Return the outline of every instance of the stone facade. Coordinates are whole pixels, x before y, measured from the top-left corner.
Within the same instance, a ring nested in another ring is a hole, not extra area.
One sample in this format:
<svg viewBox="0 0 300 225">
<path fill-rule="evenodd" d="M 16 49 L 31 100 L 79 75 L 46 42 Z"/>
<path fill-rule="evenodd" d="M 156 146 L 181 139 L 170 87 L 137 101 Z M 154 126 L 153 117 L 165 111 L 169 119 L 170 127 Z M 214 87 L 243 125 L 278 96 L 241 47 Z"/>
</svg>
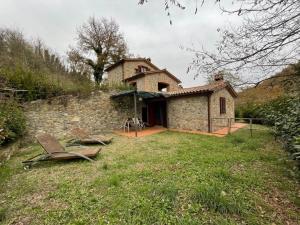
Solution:
<svg viewBox="0 0 300 225">
<path fill-rule="evenodd" d="M 158 85 L 159 83 L 166 84 L 168 85 L 167 90 L 168 91 L 176 91 L 180 89 L 177 82 L 173 79 L 169 77 L 166 73 L 167 72 L 160 72 L 156 73 L 150 74 L 149 75 L 130 81 L 129 84 L 135 82 L 136 82 L 137 86 L 137 90 L 139 90 L 151 92 L 157 92 L 158 90 Z"/>
<path fill-rule="evenodd" d="M 120 65 L 118 66 L 108 73 L 108 78 L 107 76 L 108 82 L 110 85 L 119 84 L 122 82 L 123 78 L 123 69 L 122 65 Z"/>
<path fill-rule="evenodd" d="M 168 121 L 168 127 L 172 129 L 198 130 L 208 132 L 208 96 L 194 95 L 190 95 L 188 96 L 183 96 L 175 97 L 168 99 L 167 103 Z M 228 118 L 234 118 L 234 99 L 232 95 L 224 88 L 212 94 L 210 98 L 211 127 L 213 131 L 219 130 L 228 125 Z M 220 97 L 224 97 L 226 100 L 226 114 L 220 114 Z"/>
<path fill-rule="evenodd" d="M 123 80 L 128 78 L 132 76 L 137 73 L 136 72 L 135 69 L 139 67 L 137 66 L 144 66 L 150 69 L 150 71 L 158 70 L 149 64 L 143 61 L 125 61 L 124 63 L 119 65 L 108 72 L 108 83 L 110 84 L 114 84 L 123 82 Z"/>
<path fill-rule="evenodd" d="M 143 61 L 128 61 L 123 64 L 124 70 L 124 78 L 122 79 L 126 79 L 132 76 L 137 73 L 136 72 L 135 69 L 139 67 L 137 66 L 143 66 L 149 68 L 151 72 L 152 71 L 157 70 L 157 68 L 155 68 L 149 64 Z"/>
<path fill-rule="evenodd" d="M 134 83 L 136 83 L 136 89 L 140 91 L 141 90 L 145 91 L 145 78 L 147 77 L 141 77 L 138 79 L 133 80 L 127 83 L 131 85 Z"/>
<path fill-rule="evenodd" d="M 161 72 L 159 73 L 152 74 L 148 76 L 145 76 L 145 90 L 150 92 L 154 92 L 158 91 L 158 83 L 162 83 L 167 84 L 169 85 L 167 89 L 167 91 L 175 91 L 181 88 L 178 86 L 178 82 L 171 78 L 164 72 Z"/>
<path fill-rule="evenodd" d="M 119 129 L 126 119 L 134 116 L 133 108 L 134 109 L 132 96 L 112 100 L 110 97 L 112 93 L 102 92 L 98 92 L 87 98 L 80 98 L 68 96 L 59 97 L 47 100 L 40 100 L 24 104 L 24 109 L 27 120 L 28 135 L 32 140 L 37 133 L 46 132 L 53 135 L 58 138 L 67 137 L 71 130 L 78 127 L 83 128 L 93 133 L 111 132 L 112 130 Z M 189 95 L 187 96 L 172 97 L 166 99 L 167 105 L 167 120 L 168 128 L 173 129 L 198 130 L 208 132 L 208 97 L 201 95 Z M 224 119 L 213 120 L 212 125 L 213 131 L 220 129 L 227 124 L 227 118 L 234 118 L 234 99 L 227 89 L 221 89 L 210 96 L 211 118 L 222 118 Z M 226 114 L 220 114 L 220 109 L 219 98 L 224 96 L 226 100 Z M 138 101 L 138 117 L 142 118 L 142 106 L 146 106 L 144 102 Z"/>
<path fill-rule="evenodd" d="M 208 115 L 208 111 L 207 96 L 179 96 L 181 97 L 170 98 L 167 103 L 168 123 L 168 127 L 171 129 L 197 130 L 204 131 L 208 131 L 208 125 L 207 121 Z"/>
<path fill-rule="evenodd" d="M 222 128 L 228 125 L 228 118 L 235 118 L 235 103 L 234 99 L 231 94 L 230 94 L 226 88 L 224 88 L 214 93 L 211 97 L 211 101 L 210 106 L 211 104 L 211 114 L 212 122 L 211 120 L 212 131 L 214 131 Z M 220 111 L 220 97 L 224 97 L 226 102 L 226 113 L 221 115 Z"/>
<path fill-rule="evenodd" d="M 133 76 L 136 74 L 136 70 L 138 66 L 142 66 L 146 67 L 151 71 L 157 71 L 156 73 L 146 74 L 136 79 L 132 80 L 127 83 L 131 84 L 136 83 L 137 90 L 141 91 L 158 92 L 158 83 L 162 83 L 168 85 L 167 91 L 175 91 L 179 89 L 178 81 L 171 77 L 165 72 L 154 67 L 151 63 L 147 63 L 146 61 L 141 60 L 139 61 L 126 61 L 112 69 L 108 73 L 108 82 L 110 85 L 122 83 L 124 80 Z"/>
<path fill-rule="evenodd" d="M 129 98 L 126 98 L 119 101 L 110 99 L 110 93 L 99 92 L 99 93 L 94 94 L 88 98 L 80 99 L 76 97 L 69 96 L 65 96 L 48 100 L 40 100 L 25 104 L 24 109 L 27 121 L 28 136 L 32 139 L 37 134 L 41 132 L 46 132 L 53 135 L 58 138 L 66 137 L 72 129 L 78 127 L 83 128 L 93 133 L 109 132 L 115 129 L 119 129 L 124 120 L 134 115 L 133 108 L 133 99 Z M 139 116 L 140 116 L 141 107 L 139 104 Z"/>
</svg>

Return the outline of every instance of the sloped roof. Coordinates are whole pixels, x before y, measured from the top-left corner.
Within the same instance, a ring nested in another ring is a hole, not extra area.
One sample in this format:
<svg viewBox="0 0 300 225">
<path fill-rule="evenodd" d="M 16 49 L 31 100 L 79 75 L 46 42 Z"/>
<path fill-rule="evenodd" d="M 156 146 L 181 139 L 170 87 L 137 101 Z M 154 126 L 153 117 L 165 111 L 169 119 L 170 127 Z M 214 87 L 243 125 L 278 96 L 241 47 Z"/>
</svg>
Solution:
<svg viewBox="0 0 300 225">
<path fill-rule="evenodd" d="M 141 72 L 134 75 L 123 80 L 128 81 L 129 81 L 137 79 L 146 75 L 149 75 L 159 73 L 166 73 L 167 75 L 178 83 L 181 83 L 181 81 L 175 76 L 168 71 L 169 70 L 164 69 L 162 70 L 157 70 L 151 71 Z"/>
<path fill-rule="evenodd" d="M 157 92 L 150 92 L 142 91 L 131 90 L 127 91 L 122 91 L 115 94 L 111 95 L 111 99 L 112 97 L 113 99 L 122 97 L 127 96 L 133 96 L 134 94 L 134 93 L 139 97 L 141 97 L 145 99 L 157 98 L 161 98 L 165 97 L 163 93 Z"/>
<path fill-rule="evenodd" d="M 226 88 L 233 97 L 237 97 L 237 94 L 228 81 L 217 81 L 206 85 L 193 87 L 189 88 L 185 88 L 175 91 L 166 93 L 168 97 L 179 96 L 190 95 L 197 94 L 201 94 L 212 93 L 219 90 L 223 88 Z"/>
<path fill-rule="evenodd" d="M 159 68 L 152 63 L 151 64 L 151 60 L 146 58 L 124 58 L 106 68 L 105 71 L 107 72 L 111 70 L 124 63 L 124 62 L 137 61 L 142 61 L 146 63 L 151 66 L 157 70 L 161 70 Z"/>
<path fill-rule="evenodd" d="M 131 96 L 135 93 L 140 97 L 147 99 L 154 98 L 167 98 L 181 96 L 191 95 L 202 94 L 207 94 L 212 93 L 221 89 L 226 88 L 233 97 L 237 97 L 237 94 L 230 84 L 226 81 L 218 81 L 213 83 L 201 86 L 194 87 L 188 88 L 184 88 L 180 90 L 171 92 L 157 92 L 137 91 L 134 90 L 124 91 L 111 95 L 111 98 L 117 98 L 125 96 Z"/>
</svg>

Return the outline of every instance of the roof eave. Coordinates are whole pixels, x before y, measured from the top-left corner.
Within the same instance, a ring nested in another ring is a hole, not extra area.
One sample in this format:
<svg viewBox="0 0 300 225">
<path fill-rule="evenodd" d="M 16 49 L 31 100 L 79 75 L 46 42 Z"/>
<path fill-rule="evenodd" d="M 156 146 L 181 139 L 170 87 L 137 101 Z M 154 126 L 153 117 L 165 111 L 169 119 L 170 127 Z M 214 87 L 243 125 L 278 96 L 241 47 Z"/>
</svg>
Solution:
<svg viewBox="0 0 300 225">
<path fill-rule="evenodd" d="M 166 93 L 166 97 L 168 98 L 179 97 L 186 96 L 201 95 L 205 96 L 213 93 L 213 91 L 207 90 L 202 90 L 200 91 L 196 91 L 184 93 L 172 94 L 170 94 Z"/>
</svg>

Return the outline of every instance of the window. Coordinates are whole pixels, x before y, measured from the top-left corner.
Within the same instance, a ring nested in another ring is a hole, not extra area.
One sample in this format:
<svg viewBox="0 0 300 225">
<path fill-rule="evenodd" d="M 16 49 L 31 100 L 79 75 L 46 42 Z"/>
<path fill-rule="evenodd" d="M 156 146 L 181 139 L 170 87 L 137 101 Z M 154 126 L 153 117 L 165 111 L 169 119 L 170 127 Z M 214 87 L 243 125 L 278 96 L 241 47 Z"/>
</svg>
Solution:
<svg viewBox="0 0 300 225">
<path fill-rule="evenodd" d="M 140 66 L 140 72 L 146 72 L 147 70 L 147 68 L 142 66 L 141 68 Z"/>
<path fill-rule="evenodd" d="M 158 91 L 165 92 L 169 91 L 168 90 L 169 84 L 159 82 L 158 85 Z"/>
<path fill-rule="evenodd" d="M 146 72 L 150 70 L 148 67 L 141 65 L 139 65 L 138 68 L 135 69 L 135 72 L 138 73 L 142 72 Z"/>
<path fill-rule="evenodd" d="M 224 97 L 220 97 L 220 114 L 225 114 L 226 112 L 226 99 Z"/>
</svg>

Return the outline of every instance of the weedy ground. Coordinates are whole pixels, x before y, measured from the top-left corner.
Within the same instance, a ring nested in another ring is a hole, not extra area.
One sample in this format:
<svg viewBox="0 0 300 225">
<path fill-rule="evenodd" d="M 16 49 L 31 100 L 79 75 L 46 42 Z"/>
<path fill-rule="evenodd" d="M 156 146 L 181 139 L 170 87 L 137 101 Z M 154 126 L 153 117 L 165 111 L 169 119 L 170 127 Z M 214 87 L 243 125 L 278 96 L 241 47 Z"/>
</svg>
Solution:
<svg viewBox="0 0 300 225">
<path fill-rule="evenodd" d="M 0 168 L 0 223 L 7 224 L 124 224 L 299 224 L 300 220 L 299 211 L 300 207 L 299 192 L 299 173 L 294 168 L 279 145 L 267 131 L 256 131 L 251 139 L 247 130 L 242 130 L 223 138 L 173 132 L 166 132 L 137 139 L 115 136 L 112 144 L 103 148 L 95 163 L 80 160 L 68 162 L 47 162 L 36 165 L 31 170 L 24 170 L 20 162 L 43 151 L 38 145 L 33 145 L 23 150 Z"/>
</svg>

